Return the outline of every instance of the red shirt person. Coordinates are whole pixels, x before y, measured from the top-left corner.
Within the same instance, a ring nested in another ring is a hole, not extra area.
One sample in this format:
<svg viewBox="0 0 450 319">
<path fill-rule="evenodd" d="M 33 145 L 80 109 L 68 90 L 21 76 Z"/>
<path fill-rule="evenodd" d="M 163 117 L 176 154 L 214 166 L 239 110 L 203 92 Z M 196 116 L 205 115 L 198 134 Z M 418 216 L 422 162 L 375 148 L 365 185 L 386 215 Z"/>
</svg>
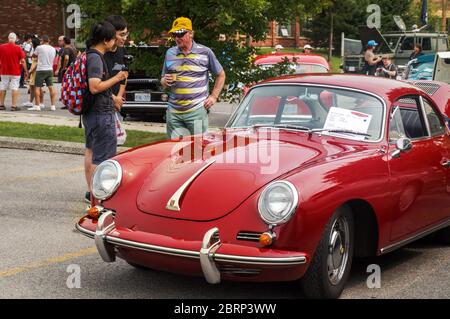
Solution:
<svg viewBox="0 0 450 319">
<path fill-rule="evenodd" d="M 26 72 L 26 76 L 28 77 L 28 72 L 25 59 L 26 56 L 21 47 L 15 44 L 17 37 L 15 33 L 10 33 L 8 37 L 8 43 L 0 45 L 0 63 L 1 67 L 0 72 L 0 111 L 6 110 L 4 104 L 7 90 L 10 89 L 12 92 L 12 111 L 16 111 L 20 109 L 17 105 L 17 101 L 18 91 L 20 83 L 21 71 L 20 65 L 22 65 Z"/>
</svg>

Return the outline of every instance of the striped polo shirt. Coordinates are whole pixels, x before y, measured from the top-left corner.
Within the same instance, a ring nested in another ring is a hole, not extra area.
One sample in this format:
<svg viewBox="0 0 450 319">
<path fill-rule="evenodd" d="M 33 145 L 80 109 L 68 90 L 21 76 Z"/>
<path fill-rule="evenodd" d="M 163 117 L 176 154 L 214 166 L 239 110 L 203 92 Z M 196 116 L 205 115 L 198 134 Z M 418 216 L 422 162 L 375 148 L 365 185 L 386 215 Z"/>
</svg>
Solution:
<svg viewBox="0 0 450 319">
<path fill-rule="evenodd" d="M 163 76 L 170 71 L 177 71 L 177 81 L 170 89 L 168 105 L 169 111 L 177 113 L 189 112 L 197 109 L 203 106 L 205 101 L 209 95 L 209 71 L 215 75 L 221 73 L 223 69 L 212 50 L 205 46 L 193 42 L 192 50 L 186 55 L 176 46 L 169 49 L 166 54 L 162 75 Z"/>
</svg>

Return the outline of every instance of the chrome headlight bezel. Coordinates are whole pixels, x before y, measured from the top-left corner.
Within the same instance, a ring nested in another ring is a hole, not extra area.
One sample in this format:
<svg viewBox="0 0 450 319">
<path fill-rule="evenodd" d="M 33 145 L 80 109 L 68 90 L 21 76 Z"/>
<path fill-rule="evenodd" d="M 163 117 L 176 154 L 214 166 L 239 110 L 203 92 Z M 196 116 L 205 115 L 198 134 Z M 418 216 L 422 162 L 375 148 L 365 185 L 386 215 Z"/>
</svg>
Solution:
<svg viewBox="0 0 450 319">
<path fill-rule="evenodd" d="M 282 180 L 284 181 L 277 181 L 273 182 L 266 186 L 260 195 L 258 199 L 258 211 L 261 218 L 266 224 L 276 226 L 288 222 L 295 213 L 298 207 L 299 202 L 299 198 L 297 188 L 290 182 Z M 266 208 L 265 200 L 272 190 L 273 191 L 277 187 L 282 187 L 290 192 L 291 199 L 292 199 L 287 209 L 286 208 L 287 213 L 284 213 L 282 218 L 278 218 L 273 214 L 267 206 Z"/>
<path fill-rule="evenodd" d="M 117 161 L 113 160 L 107 160 L 98 165 L 93 174 L 92 179 L 92 193 L 95 198 L 99 200 L 106 200 L 113 196 L 117 190 L 121 183 L 122 179 L 122 170 L 121 166 Z M 100 178 L 100 174 L 107 168 L 114 168 L 116 177 L 111 188 L 107 190 L 102 187 L 102 189 L 98 188 L 100 181 L 96 180 Z"/>
</svg>

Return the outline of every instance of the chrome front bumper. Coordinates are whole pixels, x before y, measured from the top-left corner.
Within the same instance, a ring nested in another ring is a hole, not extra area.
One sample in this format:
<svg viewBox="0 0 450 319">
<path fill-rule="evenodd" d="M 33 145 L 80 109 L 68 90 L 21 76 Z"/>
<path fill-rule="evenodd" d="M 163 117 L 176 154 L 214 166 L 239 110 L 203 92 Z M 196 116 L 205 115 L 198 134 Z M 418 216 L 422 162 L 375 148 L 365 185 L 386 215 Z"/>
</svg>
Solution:
<svg viewBox="0 0 450 319">
<path fill-rule="evenodd" d="M 95 233 L 82 227 L 77 223 L 75 227 L 79 231 L 86 236 L 94 239 L 98 251 L 100 255 L 105 262 L 114 262 L 116 258 L 115 246 L 135 249 L 148 252 L 194 259 L 199 259 L 204 276 L 207 282 L 211 284 L 216 284 L 221 282 L 221 274 L 217 266 L 217 262 L 229 264 L 264 266 L 296 266 L 306 264 L 307 260 L 306 255 L 300 254 L 296 256 L 284 257 L 259 257 L 224 254 L 216 253 L 222 245 L 219 235 L 219 229 L 215 228 L 211 229 L 205 233 L 200 251 L 184 250 L 148 244 L 132 241 L 122 239 L 108 235 L 115 227 L 113 215 L 112 211 L 106 211 L 100 217 L 97 223 L 97 227 Z"/>
</svg>

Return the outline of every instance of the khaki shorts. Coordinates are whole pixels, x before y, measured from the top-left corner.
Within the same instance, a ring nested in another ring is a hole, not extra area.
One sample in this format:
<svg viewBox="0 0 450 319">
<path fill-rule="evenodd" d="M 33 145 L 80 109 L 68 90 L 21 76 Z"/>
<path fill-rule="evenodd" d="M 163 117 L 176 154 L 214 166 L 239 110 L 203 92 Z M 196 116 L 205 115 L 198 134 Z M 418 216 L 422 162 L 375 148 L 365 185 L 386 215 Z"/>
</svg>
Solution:
<svg viewBox="0 0 450 319">
<path fill-rule="evenodd" d="M 45 83 L 47 87 L 49 87 L 53 86 L 53 71 L 49 70 L 50 71 L 38 71 L 36 72 L 35 85 L 37 87 L 43 87 L 44 83 Z"/>
</svg>

